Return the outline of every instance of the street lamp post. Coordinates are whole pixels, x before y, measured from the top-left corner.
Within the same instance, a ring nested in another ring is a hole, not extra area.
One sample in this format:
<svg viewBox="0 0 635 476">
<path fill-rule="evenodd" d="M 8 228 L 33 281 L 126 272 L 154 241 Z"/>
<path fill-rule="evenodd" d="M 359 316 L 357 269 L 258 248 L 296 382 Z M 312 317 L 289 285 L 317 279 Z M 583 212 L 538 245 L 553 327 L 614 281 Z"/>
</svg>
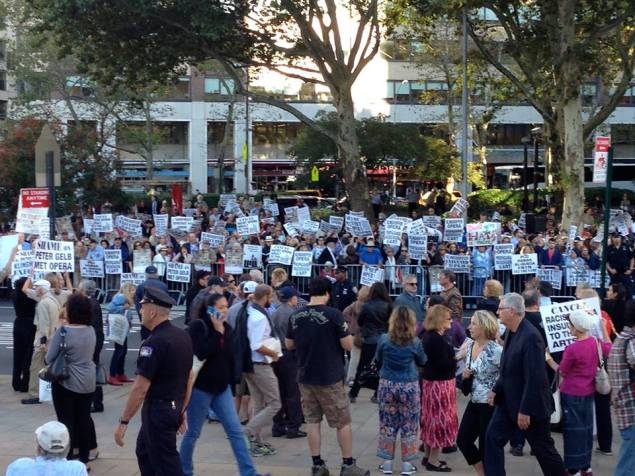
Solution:
<svg viewBox="0 0 635 476">
<path fill-rule="evenodd" d="M 523 210 L 526 214 L 528 210 L 528 191 L 527 187 L 528 177 L 528 146 L 530 142 L 531 138 L 525 136 L 520 139 L 523 145 L 523 173 L 522 177 L 523 187 Z"/>
<path fill-rule="evenodd" d="M 531 134 L 533 138 L 534 144 L 534 153 L 533 176 L 533 183 L 534 187 L 533 194 L 533 204 L 534 212 L 537 208 L 538 204 L 538 173 L 539 151 L 539 141 L 542 130 L 540 127 L 535 127 L 531 129 Z"/>
</svg>

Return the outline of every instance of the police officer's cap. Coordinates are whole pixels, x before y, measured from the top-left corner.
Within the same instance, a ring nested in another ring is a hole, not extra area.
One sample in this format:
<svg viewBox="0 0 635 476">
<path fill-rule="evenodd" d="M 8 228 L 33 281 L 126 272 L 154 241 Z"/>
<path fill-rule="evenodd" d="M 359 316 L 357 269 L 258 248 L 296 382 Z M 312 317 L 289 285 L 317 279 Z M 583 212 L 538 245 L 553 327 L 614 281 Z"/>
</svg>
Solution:
<svg viewBox="0 0 635 476">
<path fill-rule="evenodd" d="M 175 305 L 176 305 L 176 301 L 172 298 L 166 292 L 159 288 L 151 286 L 144 286 L 144 293 L 142 301 L 141 299 L 141 304 L 146 303 L 151 303 L 163 307 L 170 308 Z"/>
</svg>

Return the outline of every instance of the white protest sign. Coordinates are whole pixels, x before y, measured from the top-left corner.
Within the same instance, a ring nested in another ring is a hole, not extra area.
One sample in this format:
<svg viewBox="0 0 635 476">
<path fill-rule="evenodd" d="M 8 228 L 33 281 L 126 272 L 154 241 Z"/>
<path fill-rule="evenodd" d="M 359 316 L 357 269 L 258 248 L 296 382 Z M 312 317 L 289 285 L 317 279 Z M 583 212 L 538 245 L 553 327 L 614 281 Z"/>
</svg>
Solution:
<svg viewBox="0 0 635 476">
<path fill-rule="evenodd" d="M 133 273 L 144 273 L 146 268 L 152 264 L 151 250 L 133 250 Z"/>
<path fill-rule="evenodd" d="M 74 272 L 74 246 L 72 242 L 38 240 L 34 250 L 34 270 L 38 272 Z"/>
<path fill-rule="evenodd" d="M 561 290 L 562 280 L 562 270 L 558 269 L 551 268 L 541 269 L 537 269 L 536 276 L 538 278 L 542 281 L 549 282 L 555 290 Z"/>
<path fill-rule="evenodd" d="M 113 231 L 113 221 L 111 212 L 104 214 L 95 214 L 93 217 L 94 222 L 93 231 L 97 233 L 107 233 Z"/>
<path fill-rule="evenodd" d="M 50 240 L 50 218 L 46 217 L 44 217 L 40 219 L 39 227 L 39 231 L 38 233 L 40 238 L 46 240 Z"/>
<path fill-rule="evenodd" d="M 348 214 L 346 217 L 346 226 L 348 231 L 354 236 L 362 238 L 372 236 L 372 231 L 368 219 L 354 215 Z"/>
<path fill-rule="evenodd" d="M 228 203 L 232 202 L 236 202 L 237 198 L 236 194 L 223 194 L 219 195 L 218 208 L 222 208 L 226 206 Z"/>
<path fill-rule="evenodd" d="M 302 223 L 302 229 L 303 233 L 312 234 L 312 235 L 317 234 L 320 224 L 319 222 L 310 220 L 304 220 L 306 221 L 300 223 Z"/>
<path fill-rule="evenodd" d="M 121 276 L 121 281 L 120 281 L 122 285 L 126 283 L 131 283 L 137 286 L 145 282 L 145 273 L 122 273 Z"/>
<path fill-rule="evenodd" d="M 431 266 L 428 271 L 430 286 L 430 293 L 440 293 L 443 289 L 441 285 L 440 286 L 439 275 L 442 271 L 441 267 L 435 266 Z"/>
<path fill-rule="evenodd" d="M 122 215 L 118 215 L 115 221 L 115 226 L 133 236 L 140 236 L 142 233 L 141 224 L 142 224 L 141 220 L 129 218 Z"/>
<path fill-rule="evenodd" d="M 122 258 L 121 249 L 111 249 L 107 250 L 104 250 L 105 264 L 105 274 L 122 274 L 123 270 L 122 263 Z"/>
<path fill-rule="evenodd" d="M 300 207 L 297 209 L 297 213 L 298 223 L 302 224 L 306 221 L 307 221 L 311 220 L 311 216 L 309 207 L 307 206 L 303 206 L 305 207 Z"/>
<path fill-rule="evenodd" d="M 32 234 L 40 234 L 40 225 L 41 219 L 46 217 L 48 213 L 48 208 L 30 208 L 26 209 L 19 209 L 17 213 L 16 226 L 15 231 Z"/>
<path fill-rule="evenodd" d="M 445 253 L 444 259 L 444 269 L 450 270 L 456 273 L 470 273 L 470 259 L 469 255 L 454 255 Z"/>
<path fill-rule="evenodd" d="M 264 209 L 270 211 L 272 217 L 276 217 L 280 215 L 279 208 L 278 204 L 270 199 L 264 199 Z"/>
<path fill-rule="evenodd" d="M 175 282 L 190 283 L 191 265 L 187 263 L 167 262 L 166 265 L 166 280 Z"/>
<path fill-rule="evenodd" d="M 427 227 L 423 223 L 422 219 L 417 219 L 407 224 L 406 229 L 409 237 L 419 235 L 426 235 L 427 231 Z"/>
<path fill-rule="evenodd" d="M 224 237 L 225 236 L 206 232 L 202 232 L 200 240 L 202 242 L 208 242 L 211 248 L 217 248 L 221 246 L 224 242 Z"/>
<path fill-rule="evenodd" d="M 445 218 L 444 236 L 444 240 L 450 242 L 455 242 L 462 241 L 464 225 L 464 221 L 463 218 Z"/>
<path fill-rule="evenodd" d="M 319 231 L 325 234 L 327 234 L 331 232 L 332 230 L 331 225 L 327 222 L 323 220 L 320 220 L 319 227 Z"/>
<path fill-rule="evenodd" d="M 248 216 L 237 218 L 236 223 L 237 227 L 237 231 L 241 236 L 246 237 L 250 235 L 258 234 L 260 232 L 259 221 L 258 216 L 252 215 Z"/>
<path fill-rule="evenodd" d="M 509 243 L 505 243 L 503 244 L 498 244 L 494 245 L 494 269 L 498 271 L 507 270 L 512 270 L 512 258 L 511 258 L 514 249 L 513 244 Z"/>
<path fill-rule="evenodd" d="M 441 217 L 434 215 L 427 215 L 422 217 L 422 221 L 424 225 L 429 227 L 432 228 L 438 229 L 441 225 Z"/>
<path fill-rule="evenodd" d="M 156 229 L 157 236 L 162 236 L 166 235 L 168 229 L 169 215 L 167 214 L 162 214 L 160 215 L 153 215 L 153 218 Z"/>
<path fill-rule="evenodd" d="M 285 213 L 285 223 L 299 223 L 298 214 L 298 209 L 297 205 L 292 207 L 287 207 L 284 209 Z"/>
<path fill-rule="evenodd" d="M 526 215 L 523 211 L 520 216 L 517 224 L 519 228 L 524 229 L 526 228 Z"/>
<path fill-rule="evenodd" d="M 293 238 L 298 237 L 299 233 L 296 228 L 292 223 L 285 223 L 283 226 L 288 235 L 292 237 Z"/>
<path fill-rule="evenodd" d="M 242 274 L 244 267 L 243 253 L 242 249 L 238 246 L 231 246 L 226 250 L 225 255 L 225 262 L 224 264 L 225 272 L 232 274 Z"/>
<path fill-rule="evenodd" d="M 293 247 L 282 245 L 272 245 L 270 249 L 269 259 L 268 262 L 271 263 L 277 263 L 287 265 L 291 265 L 294 251 Z"/>
<path fill-rule="evenodd" d="M 243 247 L 243 263 L 244 267 L 262 267 L 262 245 L 257 245 L 245 244 Z"/>
<path fill-rule="evenodd" d="M 90 235 L 93 233 L 94 229 L 94 220 L 92 219 L 87 218 L 83 218 L 83 226 L 84 232 L 86 235 Z"/>
<path fill-rule="evenodd" d="M 342 228 L 344 224 L 344 217 L 336 216 L 333 215 L 329 216 L 329 223 L 334 230 L 338 232 L 341 231 Z"/>
<path fill-rule="evenodd" d="M 33 268 L 34 256 L 34 250 L 21 250 L 17 252 L 15 257 L 12 263 L 11 272 L 11 276 L 13 281 L 25 276 L 29 276 L 32 268 Z"/>
<path fill-rule="evenodd" d="M 512 255 L 512 275 L 531 274 L 535 274 L 537 269 L 538 264 L 537 255 L 536 253 L 528 253 L 530 254 L 516 255 Z"/>
<path fill-rule="evenodd" d="M 410 235 L 408 241 L 408 250 L 410 258 L 419 260 L 425 258 L 427 250 L 427 235 Z"/>
<path fill-rule="evenodd" d="M 183 210 L 183 215 L 187 217 L 194 217 L 195 214 L 197 210 L 195 209 L 197 208 L 186 208 L 184 209 Z"/>
<path fill-rule="evenodd" d="M 193 217 L 181 216 L 175 216 L 171 218 L 171 229 L 175 230 L 179 230 L 189 232 L 192 226 L 194 221 Z"/>
<path fill-rule="evenodd" d="M 386 219 L 384 223 L 385 228 L 383 242 L 384 244 L 392 246 L 400 246 L 403 232 L 404 224 L 401 220 L 390 219 Z"/>
<path fill-rule="evenodd" d="M 96 261 L 85 259 L 80 259 L 80 274 L 82 278 L 104 278 L 104 261 Z"/>
<path fill-rule="evenodd" d="M 548 348 L 551 353 L 563 351 L 567 346 L 576 340 L 570 333 L 567 317 L 572 312 L 579 309 L 583 309 L 598 319 L 601 319 L 600 303 L 598 298 L 589 298 L 585 299 L 554 304 L 540 307 L 540 311 L 543 325 L 547 338 L 547 344 Z"/>
<path fill-rule="evenodd" d="M 460 198 L 453 206 L 450 211 L 450 215 L 463 215 L 469 206 L 469 202 L 465 199 L 464 198 Z"/>
<path fill-rule="evenodd" d="M 293 260 L 292 271 L 291 275 L 297 277 L 311 277 L 312 252 L 308 251 L 296 251 L 293 256 Z"/>
<path fill-rule="evenodd" d="M 69 214 L 68 216 L 58 217 L 56 219 L 56 229 L 58 236 L 64 233 L 68 233 L 68 238 L 74 239 L 76 237 L 74 230 L 72 226 L 71 216 Z M 111 221 L 111 232 L 112 230 L 112 219 Z"/>
<path fill-rule="evenodd" d="M 360 281 L 360 285 L 371 286 L 376 282 L 382 282 L 384 279 L 384 269 L 379 267 L 371 266 L 364 266 L 361 274 Z"/>
<path fill-rule="evenodd" d="M 497 240 L 497 231 L 498 227 L 496 223 L 492 222 L 486 222 L 482 223 L 474 223 L 466 225 L 467 235 L 467 244 L 469 247 L 486 246 L 490 246 L 496 244 Z"/>
<path fill-rule="evenodd" d="M 0 236 L 0 270 L 4 269 L 10 259 L 13 252 L 18 245 L 19 236 L 17 233 L 12 235 Z"/>
<path fill-rule="evenodd" d="M 363 211 L 350 211 L 349 214 L 352 215 L 360 217 L 364 217 L 365 216 L 365 212 Z"/>
</svg>

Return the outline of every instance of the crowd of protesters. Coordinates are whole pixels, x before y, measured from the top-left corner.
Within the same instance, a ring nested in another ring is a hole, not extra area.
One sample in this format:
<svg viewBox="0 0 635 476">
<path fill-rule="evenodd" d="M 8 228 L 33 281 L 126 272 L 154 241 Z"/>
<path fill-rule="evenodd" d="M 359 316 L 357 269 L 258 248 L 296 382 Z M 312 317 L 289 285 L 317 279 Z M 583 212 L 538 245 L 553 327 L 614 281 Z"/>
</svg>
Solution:
<svg viewBox="0 0 635 476">
<path fill-rule="evenodd" d="M 392 475 L 398 434 L 401 440 L 401 475 L 416 474 L 417 450 L 424 454 L 420 464 L 428 472 L 452 472 L 442 454 L 459 450 L 477 475 L 505 475 L 504 446 L 510 443 L 512 456 L 522 455 L 524 440 L 528 441 L 544 474 L 592 475 L 593 427 L 597 426 L 598 454 L 612 453 L 612 416 L 623 437 L 615 475 L 624 476 L 635 471 L 635 311 L 632 276 L 635 265 L 632 222 L 625 218 L 614 226 L 606 254 L 610 286 L 599 317 L 583 310 L 572 311 L 566 318 L 573 341 L 563 352 L 549 354 L 539 306 L 551 303 L 553 284 L 530 276 L 515 284 L 495 279 L 493 244 L 470 247 L 466 232 L 455 241 L 445 240 L 443 225 L 427 227 L 428 248 L 415 258 L 409 256 L 410 236 L 405 229 L 398 244 L 384 245 L 386 216 L 375 202 L 378 221 L 370 226 L 370 235 L 358 236 L 348 227 L 310 232 L 285 228 L 285 216 L 275 216 L 270 203 L 244 201 L 228 208 L 210 208 L 200 197 L 191 207 L 195 225 L 189 232 L 168 229 L 161 235 L 141 204 L 131 215 L 143 220 L 140 237 L 116 228 L 111 232 L 85 235 L 79 216 L 70 230 L 61 230 L 59 240 L 75 240 L 75 259 L 104 260 L 104 249 L 121 249 L 123 273 L 134 270 L 135 250 L 150 250 L 151 258 L 142 284 L 123 283 L 104 308 L 108 314 L 124 316 L 128 323 L 142 315 L 144 342 L 139 354 L 136 380 L 125 373 L 126 339 L 116 344 L 105 383 L 117 386 L 135 382 L 124 415 L 134 415 L 133 395 L 144 382 L 150 395 L 161 374 L 159 345 L 165 345 L 167 310 L 175 304 L 166 285 L 166 262 L 192 265 L 192 284 L 184 295 L 187 329 L 180 361 L 194 355 L 194 366 L 181 380 L 189 383 L 173 435 L 184 419 L 188 422 L 178 454 L 170 438 L 138 442 L 139 467 L 172 468 L 170 474 L 194 474 L 192 456 L 206 419 L 217 419 L 224 425 L 241 475 L 257 475 L 253 458 L 274 456 L 278 450 L 268 437 L 308 438 L 312 476 L 326 476 L 330 473 L 320 453 L 320 423 L 323 418 L 336 430 L 342 457 L 341 476 L 369 475 L 353 459 L 351 405 L 356 403 L 362 388 L 372 389 L 370 400 L 378 405 L 378 470 Z M 67 456 L 87 463 L 99 456 L 91 412 L 104 411 L 98 378 L 104 327 L 94 281 L 83 279 L 77 268 L 73 273 L 22 276 L 14 281 L 15 332 L 13 388 L 29 394 L 23 404 L 39 404 L 38 373 L 56 358 L 62 338 L 72 358 L 68 360 L 70 378 L 53 384 L 52 398 L 58 420 L 68 429 Z M 560 230 L 551 216 L 543 233 L 526 233 L 514 220 L 500 224 L 500 213 L 481 213 L 479 223 L 498 223 L 496 243 L 513 244 L 514 254 L 537 254 L 538 267 L 599 269 L 602 252 L 595 217 L 600 211 L 588 208 L 574 234 Z M 294 277 L 290 266 L 268 261 L 272 245 L 284 244 L 298 251 L 311 251 L 315 269 L 310 277 Z M 458 281 L 455 271 L 443 268 L 438 274 L 438 287 L 424 286 L 422 268 L 444 265 L 446 255 L 470 255 L 469 281 Z M 262 257 L 239 274 L 226 273 L 223 267 L 228 250 L 248 244 L 261 246 Z M 237 233 L 236 215 L 259 216 L 260 232 L 245 236 Z M 365 285 L 349 271 L 358 266 L 384 268 L 383 278 Z M 560 456 L 549 433 L 556 405 L 560 409 L 564 451 Z M 588 283 L 576 283 L 576 299 L 599 297 Z M 37 235 L 22 237 L 11 258 L 35 245 Z M 608 369 L 611 394 L 599 390 L 600 369 Z M 222 234 L 223 242 L 212 247 L 200 232 Z M 463 323 L 468 305 L 464 297 L 470 297 L 475 310 L 466 329 Z M 460 418 L 457 391 L 468 397 L 467 407 Z M 122 445 L 127 419 L 122 417 L 115 440 Z M 462 215 L 453 208 L 447 217 L 456 218 Z M 150 210 L 161 212 L 154 199 Z M 163 385 L 153 395 L 159 400 Z"/>
</svg>

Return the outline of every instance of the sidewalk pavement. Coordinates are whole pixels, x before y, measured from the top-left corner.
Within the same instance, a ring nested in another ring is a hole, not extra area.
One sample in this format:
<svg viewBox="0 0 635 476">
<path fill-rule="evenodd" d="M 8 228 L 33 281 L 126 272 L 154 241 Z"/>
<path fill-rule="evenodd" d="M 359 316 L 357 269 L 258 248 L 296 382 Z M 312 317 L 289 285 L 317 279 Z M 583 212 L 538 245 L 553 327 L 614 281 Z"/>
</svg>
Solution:
<svg viewBox="0 0 635 476">
<path fill-rule="evenodd" d="M 19 457 L 35 455 L 34 430 L 43 423 L 56 418 L 52 404 L 25 406 L 19 403 L 24 394 L 16 393 L 11 389 L 9 376 L 0 376 L 0 436 L 0 468 L 6 468 L 9 463 Z M 125 446 L 121 448 L 115 445 L 112 435 L 127 397 L 129 385 L 122 387 L 104 386 L 105 413 L 93 414 L 96 428 L 100 454 L 98 459 L 91 464 L 91 476 L 115 475 L 120 476 L 139 475 L 134 449 L 140 422 L 139 414 L 131 421 L 126 436 Z M 377 406 L 369 401 L 370 391 L 362 390 L 356 404 L 352 405 L 354 455 L 360 466 L 371 470 L 371 475 L 381 474 L 376 468 L 381 461 L 375 456 L 378 430 L 378 417 Z M 195 451 L 195 470 L 197 475 L 228 476 L 238 475 L 229 443 L 219 423 L 206 424 Z M 305 438 L 291 440 L 271 437 L 267 438 L 277 450 L 277 455 L 255 459 L 258 470 L 276 476 L 310 476 L 310 456 Z M 535 458 L 529 455 L 529 449 L 526 445 L 524 457 L 514 457 L 506 453 L 507 473 L 514 476 L 536 476 L 542 474 Z M 322 456 L 327 462 L 333 476 L 338 476 L 341 459 L 335 433 L 324 424 L 322 432 Z M 592 464 L 595 476 L 611 476 L 616 462 L 616 456 L 606 456 L 594 454 Z M 458 476 L 471 476 L 475 473 L 468 467 L 460 452 L 442 456 L 453 470 L 451 474 Z M 619 433 L 615 432 L 613 450 L 616 455 L 620 445 Z M 465 397 L 459 396 L 459 416 L 463 412 L 466 402 Z M 562 451 L 562 435 L 554 434 L 558 450 Z M 418 474 L 432 474 L 420 468 L 420 460 L 416 463 L 419 468 Z"/>
</svg>

